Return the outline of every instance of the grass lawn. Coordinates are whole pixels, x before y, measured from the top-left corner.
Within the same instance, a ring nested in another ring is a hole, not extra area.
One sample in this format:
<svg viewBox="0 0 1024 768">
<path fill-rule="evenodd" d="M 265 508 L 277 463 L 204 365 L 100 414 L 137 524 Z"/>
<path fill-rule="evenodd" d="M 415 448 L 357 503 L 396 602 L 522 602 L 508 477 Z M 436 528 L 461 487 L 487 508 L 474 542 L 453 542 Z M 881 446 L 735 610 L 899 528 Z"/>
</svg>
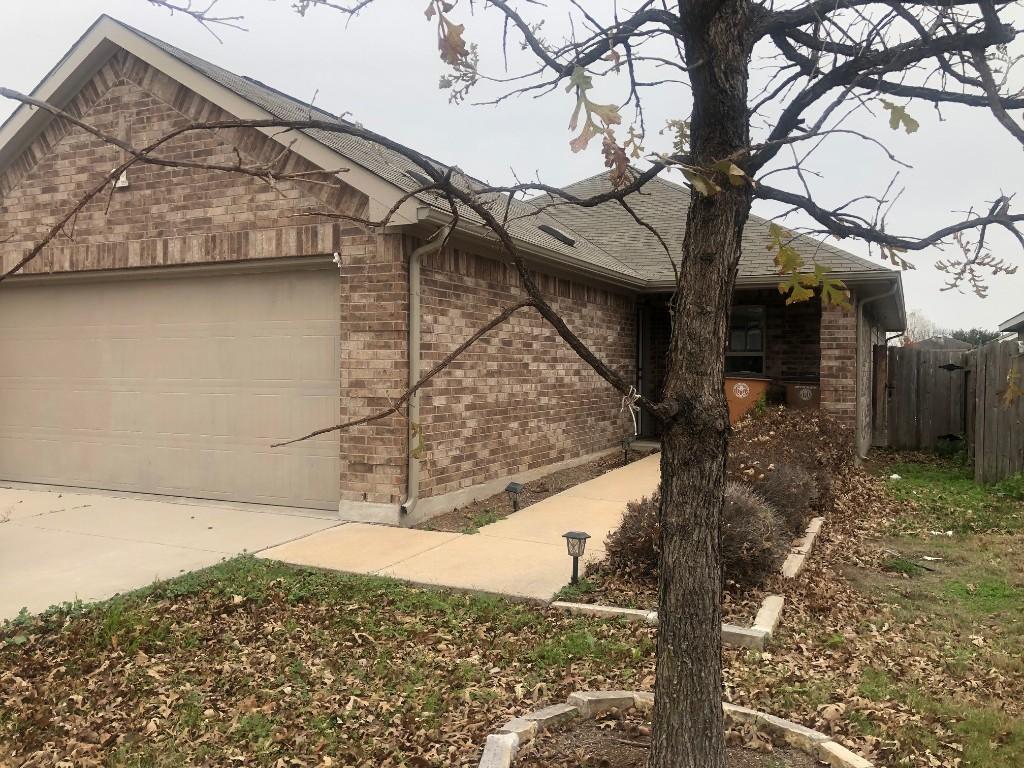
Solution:
<svg viewBox="0 0 1024 768">
<path fill-rule="evenodd" d="M 66 607 L 0 627 L 0 765 L 38 765 L 173 766 L 194 765 L 475 766 L 484 736 L 506 717 L 567 696 L 578 687 L 649 687 L 653 681 L 653 631 L 644 627 L 580 619 L 496 599 L 413 589 L 388 580 L 329 574 L 244 558 L 91 607 Z"/>
<path fill-rule="evenodd" d="M 806 576 L 789 586 L 782 630 L 770 654 L 729 653 L 727 677 L 737 699 L 833 732 L 881 765 L 1015 768 L 1024 764 L 1024 538 L 1019 480 L 992 487 L 975 487 L 961 463 L 929 456 L 883 455 L 872 469 L 877 476 L 842 496 Z M 880 492 L 898 504 L 876 504 Z"/>
<path fill-rule="evenodd" d="M 0 626 L 0 766 L 409 766 L 475 766 L 484 736 L 508 717 L 564 698 L 578 688 L 649 688 L 653 685 L 654 629 L 579 617 L 491 598 L 417 589 L 380 579 L 339 575 L 243 558 L 93 606 L 66 606 Z M 824 730 L 882 766 L 1016 768 L 1024 764 L 1024 532 L 1019 522 L 1024 505 L 1013 484 L 982 490 L 967 482 L 959 464 L 930 457 L 889 455 L 845 483 L 802 578 L 767 585 L 787 597 L 782 626 L 769 652 L 725 651 L 726 698 Z"/>
</svg>

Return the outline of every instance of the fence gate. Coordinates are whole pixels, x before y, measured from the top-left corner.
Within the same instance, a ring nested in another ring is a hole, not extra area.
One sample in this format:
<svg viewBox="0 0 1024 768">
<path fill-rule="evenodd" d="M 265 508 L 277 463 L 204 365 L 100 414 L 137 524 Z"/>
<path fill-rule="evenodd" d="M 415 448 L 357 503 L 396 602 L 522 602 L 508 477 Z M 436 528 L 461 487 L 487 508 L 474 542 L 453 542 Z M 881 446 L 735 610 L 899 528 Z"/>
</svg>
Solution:
<svg viewBox="0 0 1024 768">
<path fill-rule="evenodd" d="M 948 435 L 965 435 L 967 431 L 967 401 L 972 397 L 967 355 L 964 351 L 945 351 L 898 347 L 888 348 L 875 346 L 875 362 L 874 411 L 876 428 L 875 443 L 902 449 L 930 449 L 935 447 L 939 438 Z"/>
</svg>

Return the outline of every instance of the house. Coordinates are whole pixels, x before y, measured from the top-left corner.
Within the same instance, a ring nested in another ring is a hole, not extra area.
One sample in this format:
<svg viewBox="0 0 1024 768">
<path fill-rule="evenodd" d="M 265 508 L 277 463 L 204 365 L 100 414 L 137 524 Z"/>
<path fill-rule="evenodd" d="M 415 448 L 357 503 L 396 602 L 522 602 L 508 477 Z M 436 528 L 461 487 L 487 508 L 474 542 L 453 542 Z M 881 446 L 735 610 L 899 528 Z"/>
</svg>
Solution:
<svg viewBox="0 0 1024 768">
<path fill-rule="evenodd" d="M 1000 333 L 1016 333 L 1018 341 L 1024 341 L 1024 312 L 1023 312 L 998 325 Z"/>
<path fill-rule="evenodd" d="M 907 346 L 912 346 L 919 349 L 942 351 L 966 351 L 974 348 L 973 344 L 945 335 L 938 335 L 907 344 Z"/>
<path fill-rule="evenodd" d="M 517 280 L 478 221 L 464 216 L 445 251 L 420 258 L 419 244 L 448 219 L 443 207 L 428 198 L 409 197 L 384 231 L 368 231 L 337 216 L 380 216 L 421 183 L 404 157 L 333 132 L 232 129 L 179 135 L 162 150 L 170 157 L 228 164 L 284 158 L 292 171 L 346 168 L 328 184 L 279 183 L 275 189 L 251 177 L 199 169 L 134 165 L 111 193 L 85 207 L 66 231 L 19 275 L 0 285 L 0 472 L 2 480 L 333 510 L 348 518 L 407 525 L 553 467 L 579 462 L 621 444 L 620 396 L 595 374 L 535 314 L 521 311 L 424 388 L 412 412 L 281 448 L 271 443 L 376 412 L 520 293 Z M 806 237 L 797 244 L 809 258 L 828 265 L 852 289 L 853 311 L 811 302 L 786 307 L 779 293 L 764 220 L 753 218 L 746 229 L 727 365 L 778 382 L 809 379 L 820 386 L 820 406 L 855 428 L 862 448 L 870 438 L 871 344 L 904 322 L 900 274 Z M 537 201 L 513 203 L 513 233 L 543 289 L 566 320 L 607 362 L 647 393 L 656 393 L 669 325 L 670 264 L 654 238 L 615 207 L 541 209 Z M 101 16 L 32 94 L 140 146 L 193 121 L 235 118 L 336 118 L 249 78 L 240 77 L 110 18 Z M 0 257 L 8 270 L 68 205 L 124 159 L 121 151 L 62 119 L 22 106 L 0 129 Z M 678 244 L 688 191 L 659 180 L 633 205 Z M 601 174 L 571 186 L 579 194 L 608 183 Z"/>
</svg>

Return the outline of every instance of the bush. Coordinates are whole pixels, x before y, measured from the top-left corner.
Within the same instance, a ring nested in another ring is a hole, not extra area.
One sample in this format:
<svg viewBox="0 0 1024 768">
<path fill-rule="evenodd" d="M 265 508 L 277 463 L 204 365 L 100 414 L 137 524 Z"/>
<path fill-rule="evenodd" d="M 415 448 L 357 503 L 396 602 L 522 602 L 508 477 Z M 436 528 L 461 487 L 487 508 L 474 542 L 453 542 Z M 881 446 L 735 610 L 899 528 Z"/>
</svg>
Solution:
<svg viewBox="0 0 1024 768">
<path fill-rule="evenodd" d="M 809 472 L 798 464 L 779 464 L 766 469 L 762 479 L 755 482 L 754 487 L 773 507 L 786 524 L 790 533 L 796 535 L 804 531 L 813 509 L 817 508 L 819 492 L 819 484 Z"/>
<path fill-rule="evenodd" d="M 732 479 L 756 481 L 762 480 L 768 466 L 785 464 L 798 465 L 810 473 L 817 486 L 817 501 L 811 507 L 824 512 L 831 503 L 832 480 L 852 467 L 854 455 L 852 432 L 824 412 L 793 410 L 783 407 L 773 407 L 760 414 L 753 414 L 735 426 L 729 444 L 728 469 Z"/>
<path fill-rule="evenodd" d="M 741 585 L 757 585 L 776 570 L 789 550 L 790 542 L 789 532 L 784 522 L 772 506 L 758 493 L 746 483 L 731 481 L 726 484 L 721 531 L 721 554 L 723 578 Z"/>
<path fill-rule="evenodd" d="M 790 539 L 786 526 L 768 502 L 744 483 L 728 482 L 726 488 L 722 519 L 721 554 L 724 579 L 745 585 L 758 583 L 775 570 L 789 549 Z M 660 557 L 659 495 L 655 493 L 652 497 L 629 503 L 619 528 L 609 534 L 606 543 L 607 563 L 615 572 L 636 577 L 650 578 L 657 576 Z"/>
<path fill-rule="evenodd" d="M 659 562 L 660 531 L 659 518 L 660 495 L 657 491 L 650 497 L 644 497 L 637 501 L 629 502 L 619 528 L 609 534 L 606 541 L 606 554 L 609 565 L 617 572 L 649 577 L 657 575 Z"/>
</svg>

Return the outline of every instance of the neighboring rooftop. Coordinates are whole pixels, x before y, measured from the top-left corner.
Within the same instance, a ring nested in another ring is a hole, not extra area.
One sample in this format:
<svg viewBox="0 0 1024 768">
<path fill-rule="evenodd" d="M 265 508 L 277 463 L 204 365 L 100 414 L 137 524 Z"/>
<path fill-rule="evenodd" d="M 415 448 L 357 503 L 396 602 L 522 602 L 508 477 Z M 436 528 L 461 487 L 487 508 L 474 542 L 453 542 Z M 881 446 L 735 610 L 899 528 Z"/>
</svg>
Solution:
<svg viewBox="0 0 1024 768">
<path fill-rule="evenodd" d="M 974 345 L 952 337 L 943 335 L 937 335 L 912 343 L 912 346 L 919 349 L 956 351 L 973 349 Z"/>
<path fill-rule="evenodd" d="M 1023 312 L 1015 316 L 1000 324 L 998 329 L 1002 332 L 1009 332 L 1024 333 L 1024 312 Z"/>
</svg>

